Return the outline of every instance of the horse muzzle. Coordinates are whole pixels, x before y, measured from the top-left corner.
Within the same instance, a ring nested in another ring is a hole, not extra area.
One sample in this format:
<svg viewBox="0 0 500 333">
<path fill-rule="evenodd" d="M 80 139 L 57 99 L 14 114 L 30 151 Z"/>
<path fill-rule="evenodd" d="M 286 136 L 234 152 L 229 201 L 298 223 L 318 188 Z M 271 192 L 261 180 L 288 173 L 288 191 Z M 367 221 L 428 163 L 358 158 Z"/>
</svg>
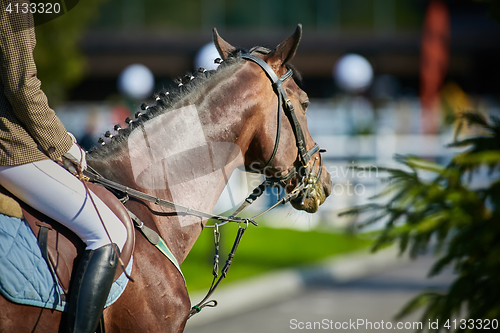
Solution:
<svg viewBox="0 0 500 333">
<path fill-rule="evenodd" d="M 291 203 L 294 208 L 298 210 L 303 210 L 309 213 L 315 213 L 319 207 L 326 199 L 330 195 L 332 187 L 332 184 L 329 173 L 324 169 L 319 179 L 314 175 L 311 174 L 307 179 L 303 180 L 305 186 L 299 193 L 299 194 L 295 199 L 291 200 Z M 321 167 L 324 168 L 323 164 Z"/>
</svg>

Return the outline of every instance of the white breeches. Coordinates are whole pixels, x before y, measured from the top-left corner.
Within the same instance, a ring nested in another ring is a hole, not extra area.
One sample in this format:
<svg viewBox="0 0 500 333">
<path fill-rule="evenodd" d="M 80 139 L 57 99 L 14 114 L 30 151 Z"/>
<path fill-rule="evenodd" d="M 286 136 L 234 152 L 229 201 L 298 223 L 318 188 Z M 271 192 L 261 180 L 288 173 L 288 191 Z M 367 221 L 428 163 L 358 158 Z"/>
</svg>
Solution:
<svg viewBox="0 0 500 333">
<path fill-rule="evenodd" d="M 88 195 L 82 182 L 65 169 L 49 159 L 16 166 L 0 166 L 0 184 L 24 202 L 67 227 L 83 240 L 88 250 L 95 250 L 111 242 Z M 93 192 L 92 196 L 112 241 L 122 250 L 127 237 L 126 228 L 116 216 Z"/>
</svg>

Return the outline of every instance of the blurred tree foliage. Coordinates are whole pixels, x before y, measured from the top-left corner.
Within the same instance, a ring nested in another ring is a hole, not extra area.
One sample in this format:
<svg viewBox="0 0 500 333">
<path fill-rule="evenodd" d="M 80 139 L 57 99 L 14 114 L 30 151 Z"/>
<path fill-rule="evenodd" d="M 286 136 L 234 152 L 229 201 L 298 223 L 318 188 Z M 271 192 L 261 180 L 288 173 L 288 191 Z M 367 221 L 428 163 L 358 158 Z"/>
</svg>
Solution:
<svg viewBox="0 0 500 333">
<path fill-rule="evenodd" d="M 82 36 L 91 20 L 97 17 L 99 5 L 108 0 L 88 0 L 81 1 L 71 10 L 67 13 L 49 22 L 36 26 L 37 45 L 34 52 L 35 61 L 37 65 L 38 76 L 42 83 L 42 88 L 47 95 L 51 105 L 59 104 L 66 98 L 68 91 L 78 83 L 83 78 L 85 65 L 85 59 L 79 49 L 79 43 Z"/>
<path fill-rule="evenodd" d="M 293 29 L 298 23 L 302 23 L 310 31 L 354 30 L 373 29 L 375 25 L 374 17 L 379 15 L 382 21 L 390 21 L 389 28 L 398 30 L 419 29 L 423 19 L 423 8 L 420 0 L 407 0 L 403 1 L 393 0 L 376 1 L 376 7 L 373 0 L 257 0 L 253 1 L 241 0 L 185 0 L 181 1 L 165 0 L 111 0 L 103 6 L 102 14 L 95 26 L 101 28 L 117 28 L 132 29 L 137 26 L 153 29 L 186 30 L 209 30 L 216 25 L 220 29 Z"/>
<path fill-rule="evenodd" d="M 489 13 L 490 17 L 491 17 L 499 22 L 500 22 L 500 1 L 496 0 L 473 0 L 477 2 L 487 3 L 489 6 Z"/>
<path fill-rule="evenodd" d="M 386 228 L 380 233 L 374 247 L 374 251 L 388 244 L 398 242 L 402 253 L 408 251 L 412 258 L 433 248 L 437 258 L 428 276 L 438 275 L 446 266 L 452 266 L 458 275 L 447 292 L 424 292 L 408 303 L 397 316 L 402 317 L 419 308 L 424 308 L 422 320 L 439 320 L 440 324 L 451 318 L 465 315 L 467 319 L 500 319 L 500 117 L 492 117 L 488 120 L 483 116 L 476 113 L 463 113 L 454 142 L 448 146 L 468 148 L 462 153 L 456 155 L 448 165 L 444 166 L 412 156 L 397 156 L 397 160 L 407 167 L 408 171 L 396 169 L 385 169 L 389 175 L 386 189 L 374 197 L 387 203 L 360 205 L 342 215 L 368 213 L 369 218 L 362 222 L 362 227 L 383 220 Z M 481 134 L 459 140 L 458 138 L 464 123 L 479 129 Z M 474 329 L 466 328 L 458 331 L 474 331 Z M 479 184 L 474 185 L 474 180 L 480 180 Z"/>
</svg>

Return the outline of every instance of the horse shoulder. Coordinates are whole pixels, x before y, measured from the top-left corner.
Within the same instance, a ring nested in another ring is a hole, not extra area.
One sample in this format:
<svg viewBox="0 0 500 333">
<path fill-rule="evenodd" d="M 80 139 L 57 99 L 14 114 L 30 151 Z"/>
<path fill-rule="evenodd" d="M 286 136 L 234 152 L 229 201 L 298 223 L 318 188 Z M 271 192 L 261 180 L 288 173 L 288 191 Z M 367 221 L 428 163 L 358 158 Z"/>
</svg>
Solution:
<svg viewBox="0 0 500 333">
<path fill-rule="evenodd" d="M 129 281 L 128 285 L 121 297 L 112 305 L 104 310 L 106 332 L 135 331 L 141 331 L 182 332 L 184 328 L 190 308 L 190 301 L 183 277 L 172 263 L 157 249 L 152 245 L 138 232 L 136 236 L 136 243 L 133 266 L 131 275 L 135 282 Z"/>
</svg>

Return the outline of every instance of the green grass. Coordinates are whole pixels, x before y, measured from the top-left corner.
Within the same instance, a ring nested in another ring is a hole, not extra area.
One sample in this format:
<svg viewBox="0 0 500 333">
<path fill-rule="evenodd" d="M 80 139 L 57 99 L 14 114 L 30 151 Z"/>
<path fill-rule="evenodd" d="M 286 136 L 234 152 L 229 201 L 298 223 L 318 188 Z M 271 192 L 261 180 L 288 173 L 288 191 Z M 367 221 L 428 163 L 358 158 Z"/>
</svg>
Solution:
<svg viewBox="0 0 500 333">
<path fill-rule="evenodd" d="M 291 267 L 312 265 L 325 258 L 367 247 L 373 242 L 370 240 L 344 234 L 315 231 L 300 231 L 284 229 L 275 229 L 261 226 L 255 227 L 250 225 L 243 236 L 234 258 L 233 263 L 223 284 L 226 284 L 274 270 Z M 213 278 L 212 274 L 214 247 L 214 241 L 213 228 L 205 228 L 192 250 L 181 266 L 186 279 L 187 287 L 190 292 L 200 290 L 208 289 Z M 224 266 L 228 254 L 233 244 L 236 235 L 237 225 L 227 225 L 220 228 L 221 232 L 220 269 Z"/>
</svg>

